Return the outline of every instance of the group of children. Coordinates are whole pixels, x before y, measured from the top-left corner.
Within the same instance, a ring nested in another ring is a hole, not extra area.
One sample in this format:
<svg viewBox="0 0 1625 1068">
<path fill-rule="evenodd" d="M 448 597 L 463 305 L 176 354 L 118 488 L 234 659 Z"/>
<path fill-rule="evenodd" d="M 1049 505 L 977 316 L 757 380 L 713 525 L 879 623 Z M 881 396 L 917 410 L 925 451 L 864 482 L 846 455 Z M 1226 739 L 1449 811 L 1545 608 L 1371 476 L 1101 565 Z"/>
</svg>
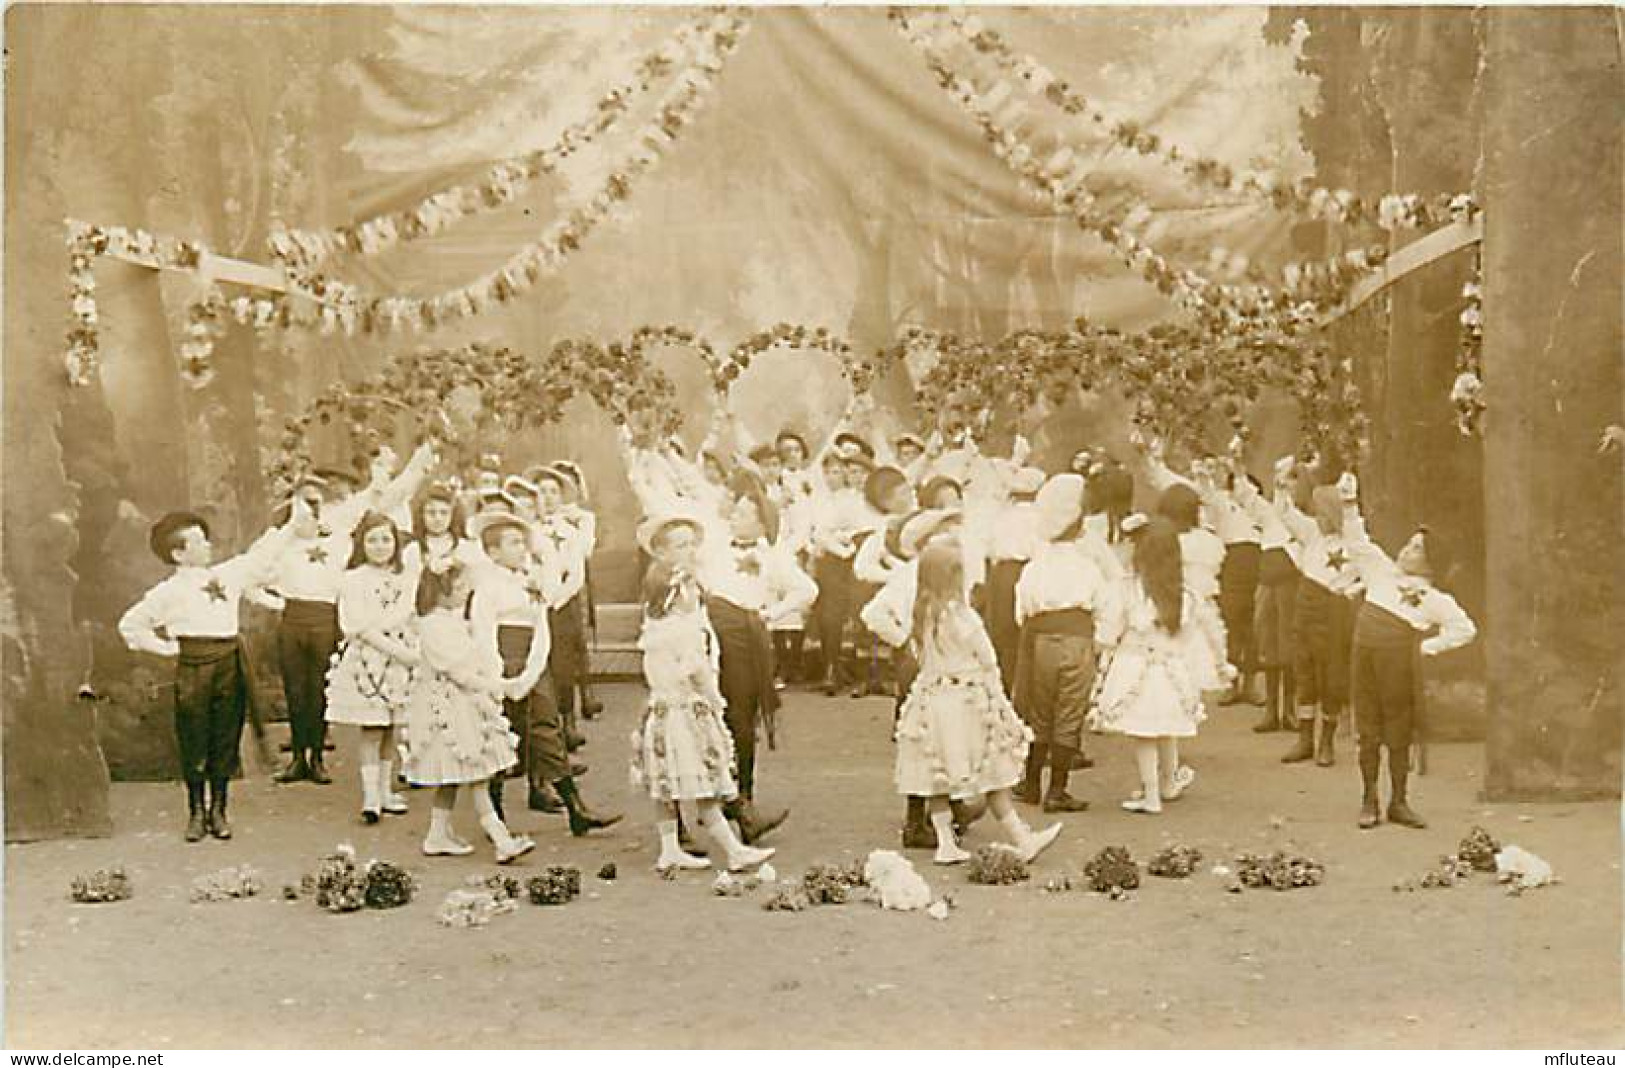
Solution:
<svg viewBox="0 0 1625 1068">
<path fill-rule="evenodd" d="M 1020 438 L 1008 458 L 902 434 L 888 448 L 845 426 L 815 453 L 791 430 L 758 445 L 725 418 L 693 460 L 677 441 L 650 448 L 622 438 L 630 482 L 643 512 L 642 651 L 649 702 L 631 741 L 631 781 L 655 804 L 662 870 L 702 867 L 687 832 L 704 829 L 732 870 L 757 866 L 774 852 L 757 844 L 790 814 L 757 808 L 757 744 L 776 745 L 775 715 L 786 679 L 895 695 L 895 785 L 907 800 L 902 840 L 947 864 L 967 859 L 961 835 L 987 809 L 1029 860 L 1055 840 L 1062 824 L 1033 831 L 1015 802 L 1062 814 L 1089 807 L 1069 790 L 1090 730 L 1130 737 L 1140 785 L 1121 807 L 1153 815 L 1191 790 L 1197 772 L 1179 756 L 1213 703 L 1262 703 L 1266 730 L 1289 724 L 1299 737 L 1285 759 L 1332 765 L 1335 724 L 1353 694 L 1363 791 L 1360 825 L 1376 825 L 1382 748 L 1389 750 L 1389 822 L 1422 827 L 1406 791 L 1421 679 L 1418 661 L 1472 641 L 1474 624 L 1430 579 L 1442 567 L 1437 539 L 1422 529 L 1391 559 L 1366 534 L 1355 480 L 1283 459 L 1268 491 L 1233 461 L 1202 457 L 1176 475 L 1155 444 L 1137 459 L 1157 496 L 1147 515 L 1133 511 L 1137 480 L 1126 465 L 1084 451 L 1059 475 L 1030 467 Z M 566 812 L 575 835 L 613 824 L 580 797 L 577 717 L 595 714 L 586 672 L 591 600 L 586 575 L 597 532 L 579 467 L 560 462 L 505 477 L 488 461 L 466 491 L 425 481 L 436 460 L 426 445 L 396 474 L 386 449 L 365 486 L 343 469 L 319 469 L 301 479 L 277 524 L 240 556 L 214 564 L 207 521 L 189 512 L 168 514 L 152 528 L 152 550 L 173 569 L 119 624 L 130 646 L 176 658 L 176 726 L 189 800 L 188 840 L 230 834 L 225 803 L 243 721 L 246 681 L 237 634 L 237 606 L 244 596 L 281 611 L 280 654 L 293 754 L 279 781 L 330 782 L 322 762 L 327 723 L 357 727 L 363 820 L 407 811 L 396 785 L 395 756 L 408 783 L 437 788 L 424 853 L 469 854 L 450 822 L 458 787 L 467 785 L 501 862 L 534 847 L 506 829 L 502 782 L 523 775 L 531 809 Z M 815 671 L 804 640 L 810 628 L 820 649 Z"/>
<path fill-rule="evenodd" d="M 887 450 L 844 428 L 815 453 L 791 430 L 768 445 L 755 445 L 725 416 L 693 461 L 678 443 L 643 450 L 624 442 L 634 488 L 654 533 L 645 547 L 656 562 L 645 590 L 646 635 L 686 634 L 693 673 L 687 707 L 731 706 L 727 686 L 709 687 L 706 671 L 794 678 L 808 620 L 817 633 L 820 667 L 809 677 L 834 696 L 845 665 L 857 676 L 855 695 L 874 691 L 880 663 L 889 665 L 896 702 L 896 783 L 908 800 L 902 838 L 908 848 L 932 848 L 944 864 L 965 859 L 958 837 L 987 803 L 1020 851 L 1035 856 L 1061 827 L 1034 834 L 1011 805 L 1012 799 L 1064 814 L 1089 807 L 1069 792 L 1071 774 L 1093 763 L 1084 752 L 1087 730 L 1131 737 L 1140 786 L 1121 807 L 1154 815 L 1193 787 L 1197 771 L 1180 759 L 1180 740 L 1194 737 L 1211 704 L 1263 704 L 1262 730 L 1288 726 L 1300 735 L 1286 762 L 1335 763 L 1332 736 L 1352 690 L 1360 739 L 1363 828 L 1379 823 L 1378 784 L 1382 749 L 1389 749 L 1390 823 L 1423 827 L 1406 794 L 1422 677 L 1417 661 L 1472 641 L 1474 624 L 1431 580 L 1441 561 L 1437 540 L 1422 529 L 1391 559 L 1366 534 L 1352 474 L 1330 483 L 1316 465 L 1279 462 L 1269 493 L 1233 460 L 1198 457 L 1185 477 L 1172 471 L 1155 442 L 1137 460 L 1156 497 L 1148 515 L 1133 512 L 1137 480 L 1124 464 L 1085 451 L 1057 476 L 1029 466 L 1020 439 L 1008 459 L 902 434 Z M 754 609 L 775 640 L 711 662 L 719 603 Z M 653 793 L 659 802 L 728 794 L 727 777 L 697 775 Z M 772 564 L 757 571 L 758 596 L 729 602 L 745 555 Z M 679 605 L 708 604 L 710 624 L 658 625 Z M 756 719 L 725 714 L 737 753 L 754 745 Z M 750 538 L 741 543 L 731 517 L 747 511 Z M 855 626 L 861 635 L 848 652 L 843 632 Z M 665 538 L 681 541 L 683 557 L 675 560 Z M 1251 692 L 1261 673 L 1266 693 Z"/>
<path fill-rule="evenodd" d="M 436 456 L 425 443 L 397 475 L 390 451 L 380 451 L 366 486 L 347 468 L 317 469 L 299 479 L 273 527 L 241 555 L 215 563 L 207 520 L 192 512 L 170 513 L 152 527 L 151 550 L 174 571 L 127 612 L 118 627 L 130 648 L 176 657 L 176 721 L 182 770 L 190 797 L 186 840 L 231 836 L 226 801 L 229 780 L 239 767 L 239 741 L 249 694 L 238 634 L 238 607 L 244 596 L 280 613 L 279 664 L 288 705 L 291 756 L 276 781 L 331 783 L 323 762 L 327 724 L 356 727 L 363 822 L 407 812 L 407 801 L 395 790 L 397 758 L 406 783 L 437 789 L 422 850 L 429 855 L 464 855 L 474 850 L 450 825 L 458 787 L 472 786 L 476 812 L 500 862 L 509 862 L 535 846 L 507 829 L 502 785 L 509 775 L 525 777 L 530 809 L 568 812 L 570 831 L 578 836 L 621 819 L 598 814 L 582 799 L 576 779 L 587 770 L 568 755 L 585 741 L 575 729 L 576 694 L 586 715 L 594 708 L 586 682 L 586 567 L 597 535 L 579 468 L 569 463 L 539 466 L 496 483 L 484 477 L 467 493 L 443 483 L 422 488 Z"/>
</svg>

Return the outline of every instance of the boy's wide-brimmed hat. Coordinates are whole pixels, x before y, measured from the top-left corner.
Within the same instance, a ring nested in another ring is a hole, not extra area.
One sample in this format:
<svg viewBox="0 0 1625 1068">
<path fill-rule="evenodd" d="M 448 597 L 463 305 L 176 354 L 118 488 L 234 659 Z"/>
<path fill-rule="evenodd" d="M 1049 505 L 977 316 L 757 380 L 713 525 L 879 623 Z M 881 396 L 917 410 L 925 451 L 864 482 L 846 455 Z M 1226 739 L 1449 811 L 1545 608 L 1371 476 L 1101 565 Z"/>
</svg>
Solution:
<svg viewBox="0 0 1625 1068">
<path fill-rule="evenodd" d="M 927 541 L 938 534 L 947 526 L 962 519 L 963 515 L 959 509 L 936 509 L 917 512 L 902 523 L 897 539 L 898 555 L 904 559 L 912 559 L 917 557 Z"/>
<path fill-rule="evenodd" d="M 1035 532 L 1042 541 L 1053 541 L 1079 522 L 1083 513 L 1086 485 L 1084 478 L 1075 472 L 1053 476 L 1039 489 L 1034 502 Z"/>
<path fill-rule="evenodd" d="M 694 530 L 697 539 L 703 541 L 705 536 L 705 526 L 699 515 L 686 509 L 673 509 L 646 518 L 639 526 L 637 532 L 637 542 L 644 552 L 653 555 L 655 544 L 666 531 L 674 527 L 686 526 Z"/>
<path fill-rule="evenodd" d="M 191 511 L 175 511 L 166 514 L 153 524 L 149 532 L 149 546 L 154 554 L 165 564 L 173 565 L 171 542 L 176 534 L 190 527 L 196 526 L 203 530 L 205 537 L 210 535 L 209 523 L 201 516 Z"/>
<path fill-rule="evenodd" d="M 469 537 L 476 542 L 482 541 L 485 533 L 492 530 L 509 527 L 519 530 L 528 537 L 531 529 L 530 524 L 513 510 L 492 510 L 478 513 L 467 521 L 466 528 Z"/>
</svg>

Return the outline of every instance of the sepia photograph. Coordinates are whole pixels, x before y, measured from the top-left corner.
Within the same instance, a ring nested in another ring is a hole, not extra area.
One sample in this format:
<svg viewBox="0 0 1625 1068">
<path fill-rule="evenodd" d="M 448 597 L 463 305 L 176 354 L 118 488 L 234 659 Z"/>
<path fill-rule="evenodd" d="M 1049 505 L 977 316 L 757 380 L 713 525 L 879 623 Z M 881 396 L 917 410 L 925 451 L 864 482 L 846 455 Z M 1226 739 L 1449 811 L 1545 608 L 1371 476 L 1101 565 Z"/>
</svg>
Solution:
<svg viewBox="0 0 1625 1068">
<path fill-rule="evenodd" d="M 1625 281 L 1625 20 L 1618 6 L 1103 5 L 947 6 L 17 2 L 5 6 L 0 531 L 4 983 L 0 1035 L 10 1065 L 134 1068 L 217 1063 L 222 1051 L 322 1050 L 317 1064 L 390 1064 L 401 1050 L 473 1065 L 495 1050 L 639 1050 L 760 1064 L 758 1051 L 1140 1050 L 1160 1065 L 1193 1050 L 1285 1060 L 1299 1051 L 1498 1051 L 1508 1064 L 1611 1064 L 1625 1041 Z"/>
</svg>

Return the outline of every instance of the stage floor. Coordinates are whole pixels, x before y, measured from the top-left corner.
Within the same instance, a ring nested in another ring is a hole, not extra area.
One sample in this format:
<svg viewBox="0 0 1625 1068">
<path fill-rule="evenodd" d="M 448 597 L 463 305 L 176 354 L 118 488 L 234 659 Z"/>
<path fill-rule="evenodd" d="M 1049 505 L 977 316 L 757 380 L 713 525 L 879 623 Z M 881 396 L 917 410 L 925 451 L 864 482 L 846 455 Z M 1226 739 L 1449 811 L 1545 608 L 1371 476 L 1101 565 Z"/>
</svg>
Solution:
<svg viewBox="0 0 1625 1068">
<path fill-rule="evenodd" d="M 1622 1043 L 1619 804 L 1487 805 L 1477 799 L 1483 750 L 1474 744 L 1437 745 L 1413 795 L 1431 828 L 1357 830 L 1358 779 L 1347 738 L 1336 769 L 1278 764 L 1290 736 L 1251 734 L 1252 708 L 1218 709 L 1186 754 L 1201 776 L 1192 792 L 1155 819 L 1119 811 L 1134 775 L 1124 742 L 1092 738 L 1097 768 L 1074 776 L 1074 792 L 1092 800 L 1022 886 L 989 889 L 909 853 L 935 888 L 953 888 L 959 905 L 946 922 L 860 904 L 769 914 L 756 898 L 716 898 L 706 872 L 665 883 L 653 873 L 652 813 L 626 785 L 627 737 L 640 711 L 638 686 L 614 685 L 606 717 L 589 725 L 587 797 L 629 814 L 612 832 L 572 840 L 562 819 L 523 813 L 513 822 L 540 843 L 516 874 L 563 862 L 583 869 L 583 898 L 563 908 L 522 907 L 482 929 L 444 929 L 433 918 L 441 898 L 470 874 L 495 871 L 486 849 L 469 858 L 425 858 L 418 852 L 430 795 L 413 791 L 411 815 L 361 826 L 348 738 L 340 738 L 332 787 L 274 786 L 259 778 L 236 788 L 232 842 L 182 843 L 183 791 L 171 784 L 115 784 L 113 839 L 9 846 L 5 852 L 6 1042 L 11 1048 L 735 1046 L 1612 1047 Z M 778 749 L 763 756 L 758 801 L 794 809 L 774 838 L 780 874 L 896 845 L 902 803 L 891 791 L 890 701 L 789 695 Z M 403 909 L 335 916 L 279 893 L 337 843 L 349 841 L 361 854 L 402 862 L 421 876 L 421 896 Z M 1422 874 L 1475 823 L 1550 860 L 1563 882 L 1514 899 L 1486 875 L 1454 889 L 1393 893 L 1394 882 Z M 1126 844 L 1139 860 L 1176 841 L 1203 849 L 1204 867 L 1188 881 L 1151 879 L 1128 901 L 1040 889 L 1108 844 Z M 1291 892 L 1227 893 L 1208 865 L 1285 845 L 1327 864 L 1325 886 Z M 266 896 L 246 901 L 190 905 L 193 877 L 246 862 L 265 875 Z M 72 875 L 122 863 L 136 886 L 131 901 L 76 907 L 67 898 Z M 478 829 L 464 797 L 457 826 L 472 841 Z M 994 838 L 990 820 L 972 831 L 971 848 Z M 607 860 L 620 868 L 612 884 L 593 877 Z"/>
</svg>

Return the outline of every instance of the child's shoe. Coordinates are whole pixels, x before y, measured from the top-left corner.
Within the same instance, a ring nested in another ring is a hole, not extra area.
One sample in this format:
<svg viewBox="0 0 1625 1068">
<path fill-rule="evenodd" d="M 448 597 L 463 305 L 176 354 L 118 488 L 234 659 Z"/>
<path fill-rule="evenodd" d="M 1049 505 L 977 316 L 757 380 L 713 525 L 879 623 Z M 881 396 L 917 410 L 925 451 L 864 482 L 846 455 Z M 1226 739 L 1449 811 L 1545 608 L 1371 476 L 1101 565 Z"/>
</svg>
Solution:
<svg viewBox="0 0 1625 1068">
<path fill-rule="evenodd" d="M 458 840 L 448 834 L 431 832 L 423 841 L 421 849 L 425 856 L 464 856 L 475 851 L 470 844 Z"/>
<path fill-rule="evenodd" d="M 712 864 L 707 857 L 690 854 L 685 851 L 680 850 L 674 854 L 669 854 L 663 850 L 657 861 L 655 867 L 657 872 L 663 874 L 673 870 L 699 870 L 708 869 Z"/>
<path fill-rule="evenodd" d="M 971 854 L 965 850 L 954 841 L 950 839 L 938 843 L 933 858 L 933 862 L 940 865 L 953 865 L 966 862 L 971 858 Z"/>
<path fill-rule="evenodd" d="M 740 872 L 758 867 L 772 857 L 777 851 L 773 848 L 762 848 L 740 845 L 737 849 L 730 851 L 728 858 L 728 867 L 730 872 Z"/>
</svg>

